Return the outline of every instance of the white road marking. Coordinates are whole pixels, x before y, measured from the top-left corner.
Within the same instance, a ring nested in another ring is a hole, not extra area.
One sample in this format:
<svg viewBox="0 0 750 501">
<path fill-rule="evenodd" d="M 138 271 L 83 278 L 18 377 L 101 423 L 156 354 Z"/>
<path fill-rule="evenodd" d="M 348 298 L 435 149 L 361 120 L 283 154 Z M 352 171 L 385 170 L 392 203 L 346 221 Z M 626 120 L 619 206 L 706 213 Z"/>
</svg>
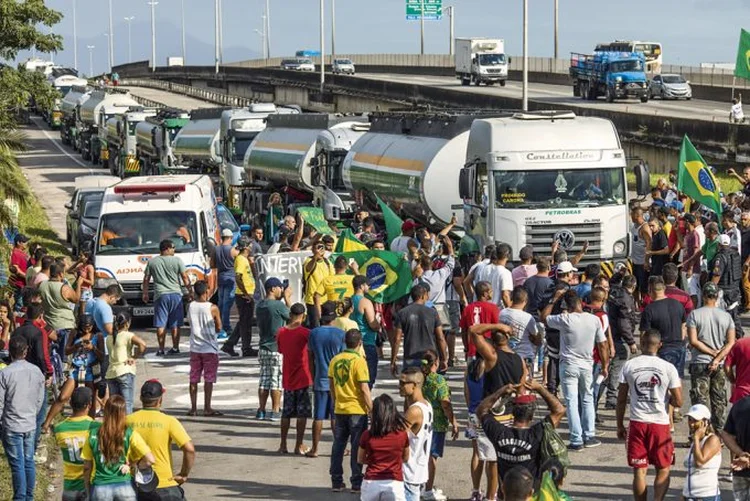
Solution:
<svg viewBox="0 0 750 501">
<path fill-rule="evenodd" d="M 47 139 L 53 143 L 57 149 L 69 158 L 79 165 L 85 168 L 88 168 L 90 176 L 94 174 L 93 169 L 89 168 L 89 165 L 83 162 L 74 156 L 64 149 L 59 140 L 52 137 L 46 129 L 39 123 L 39 119 L 35 118 L 32 118 L 36 126 L 40 129 Z"/>
<path fill-rule="evenodd" d="M 224 397 L 231 397 L 240 396 L 242 392 L 239 390 L 218 390 L 213 392 L 212 397 L 212 407 L 220 408 L 227 407 L 247 407 L 254 408 L 259 405 L 259 400 L 257 394 L 250 394 L 242 398 L 221 398 Z M 182 394 L 173 399 L 173 403 L 183 406 L 190 406 L 190 398 L 189 394 Z M 199 390 L 197 400 L 201 405 L 203 401 L 202 391 Z"/>
</svg>

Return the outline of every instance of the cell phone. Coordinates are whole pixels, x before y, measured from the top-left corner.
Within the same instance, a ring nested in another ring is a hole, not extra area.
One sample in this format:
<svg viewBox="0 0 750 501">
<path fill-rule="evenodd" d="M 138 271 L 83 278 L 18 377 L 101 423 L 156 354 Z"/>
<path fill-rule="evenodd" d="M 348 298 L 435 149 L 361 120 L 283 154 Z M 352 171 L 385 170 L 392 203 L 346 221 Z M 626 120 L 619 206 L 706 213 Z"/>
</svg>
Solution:
<svg viewBox="0 0 750 501">
<path fill-rule="evenodd" d="M 289 281 L 288 279 L 284 279 L 282 283 L 284 291 L 285 290 L 287 289 L 289 285 Z"/>
<path fill-rule="evenodd" d="M 98 398 L 103 399 L 106 395 L 107 385 L 106 381 L 100 381 L 97 385 L 97 392 Z"/>
</svg>

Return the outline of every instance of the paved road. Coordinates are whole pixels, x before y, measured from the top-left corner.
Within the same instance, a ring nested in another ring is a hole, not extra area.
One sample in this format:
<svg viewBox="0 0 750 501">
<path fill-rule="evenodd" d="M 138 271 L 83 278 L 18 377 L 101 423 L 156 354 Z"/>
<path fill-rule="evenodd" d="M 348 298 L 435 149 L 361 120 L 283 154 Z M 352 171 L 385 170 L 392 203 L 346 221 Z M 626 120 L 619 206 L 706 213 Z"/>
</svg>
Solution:
<svg viewBox="0 0 750 501">
<path fill-rule="evenodd" d="M 529 99 L 552 104 L 566 104 L 625 112 L 653 114 L 668 117 L 680 117 L 712 121 L 724 121 L 728 120 L 729 106 L 715 101 L 694 100 L 682 101 L 654 99 L 644 104 L 635 99 L 607 103 L 602 97 L 595 101 L 586 101 L 572 96 L 572 86 L 529 83 Z M 358 74 L 357 77 L 371 79 L 430 86 L 461 91 L 521 98 L 522 92 L 521 82 L 509 81 L 504 88 L 497 85 L 489 87 L 485 86 L 478 87 L 474 86 L 465 87 L 461 85 L 460 81 L 452 77 L 394 74 Z"/>
<path fill-rule="evenodd" d="M 180 417 L 197 446 L 197 460 L 189 482 L 184 486 L 189 499 L 274 499 L 330 501 L 328 469 L 332 434 L 326 431 L 320 458 L 311 459 L 280 455 L 275 452 L 278 447 L 278 426 L 252 419 L 257 405 L 257 379 L 259 370 L 256 359 L 231 359 L 222 356 L 214 399 L 214 406 L 226 414 L 223 418 Z M 60 144 L 57 133 L 38 128 L 43 124 L 35 118 L 36 127 L 27 127 L 30 151 L 20 157 L 23 170 L 44 206 L 58 235 L 64 238 L 64 204 L 68 197 L 75 176 L 97 172 Z M 624 445 L 615 439 L 613 411 L 605 411 L 606 424 L 602 447 L 574 454 L 566 488 L 575 499 L 588 499 L 629 500 L 631 470 L 626 467 Z M 188 345 L 183 340 L 180 355 L 164 359 L 155 357 L 155 332 L 148 325 L 141 325 L 136 331 L 148 341 L 150 347 L 144 359 L 138 361 L 137 385 L 150 378 L 160 378 L 168 389 L 164 402 L 166 412 L 183 417 L 188 407 Z M 470 488 L 468 463 L 471 453 L 470 443 L 462 438 L 449 444 L 439 467 L 438 485 L 453 499 L 468 499 Z M 466 415 L 459 370 L 452 370 L 448 376 L 455 400 L 455 407 L 463 423 Z M 387 392 L 398 399 L 397 383 L 388 374 L 387 366 L 381 364 L 375 394 Z M 678 495 L 683 483 L 685 449 L 679 449 L 670 499 Z M 678 426 L 677 439 L 684 442 L 686 423 Z M 339 494 L 336 499 L 356 499 L 351 494 Z M 732 499 L 726 490 L 723 499 Z M 563 423 L 563 439 L 567 436 Z M 724 490 L 730 485 L 723 482 Z"/>
<path fill-rule="evenodd" d="M 147 99 L 172 107 L 188 111 L 198 108 L 208 108 L 217 107 L 217 105 L 212 103 L 186 96 L 157 89 L 138 87 L 123 87 L 128 89 L 130 93 L 136 96 Z"/>
</svg>

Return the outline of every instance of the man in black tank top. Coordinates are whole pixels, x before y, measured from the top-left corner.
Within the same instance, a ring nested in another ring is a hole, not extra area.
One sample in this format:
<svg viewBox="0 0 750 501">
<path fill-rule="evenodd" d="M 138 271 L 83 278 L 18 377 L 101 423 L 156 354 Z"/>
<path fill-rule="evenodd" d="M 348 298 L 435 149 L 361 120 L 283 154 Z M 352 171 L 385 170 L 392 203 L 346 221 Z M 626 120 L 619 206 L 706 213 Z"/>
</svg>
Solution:
<svg viewBox="0 0 750 501">
<path fill-rule="evenodd" d="M 485 369 L 484 392 L 485 397 L 495 392 L 507 384 L 518 384 L 526 380 L 527 370 L 523 360 L 508 346 L 508 336 L 512 333 L 512 329 L 504 324 L 478 324 L 470 327 L 469 332 L 476 347 L 477 355 L 484 360 Z M 492 331 L 492 346 L 486 339 L 483 334 L 488 331 Z"/>
</svg>

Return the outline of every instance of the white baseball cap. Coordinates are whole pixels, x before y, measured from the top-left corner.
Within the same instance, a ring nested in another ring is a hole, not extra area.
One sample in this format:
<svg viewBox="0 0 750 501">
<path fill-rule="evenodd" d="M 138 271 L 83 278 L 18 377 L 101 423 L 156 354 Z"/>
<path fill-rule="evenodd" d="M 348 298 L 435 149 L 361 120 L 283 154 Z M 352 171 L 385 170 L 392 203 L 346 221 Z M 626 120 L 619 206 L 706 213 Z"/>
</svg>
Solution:
<svg viewBox="0 0 750 501">
<path fill-rule="evenodd" d="M 723 234 L 719 236 L 719 244 L 722 245 L 726 246 L 730 245 L 731 241 L 729 235 Z"/>
<path fill-rule="evenodd" d="M 690 417 L 697 421 L 710 420 L 711 416 L 711 413 L 708 407 L 702 404 L 697 404 L 692 406 L 686 414 L 686 416 Z"/>
<path fill-rule="evenodd" d="M 557 269 L 557 273 L 567 273 L 574 272 L 578 271 L 578 269 L 574 267 L 570 261 L 564 261 L 560 263 L 559 262 Z"/>
<path fill-rule="evenodd" d="M 230 238 L 234 236 L 234 234 L 231 229 L 226 228 L 221 231 L 221 237 L 224 238 Z"/>
</svg>

